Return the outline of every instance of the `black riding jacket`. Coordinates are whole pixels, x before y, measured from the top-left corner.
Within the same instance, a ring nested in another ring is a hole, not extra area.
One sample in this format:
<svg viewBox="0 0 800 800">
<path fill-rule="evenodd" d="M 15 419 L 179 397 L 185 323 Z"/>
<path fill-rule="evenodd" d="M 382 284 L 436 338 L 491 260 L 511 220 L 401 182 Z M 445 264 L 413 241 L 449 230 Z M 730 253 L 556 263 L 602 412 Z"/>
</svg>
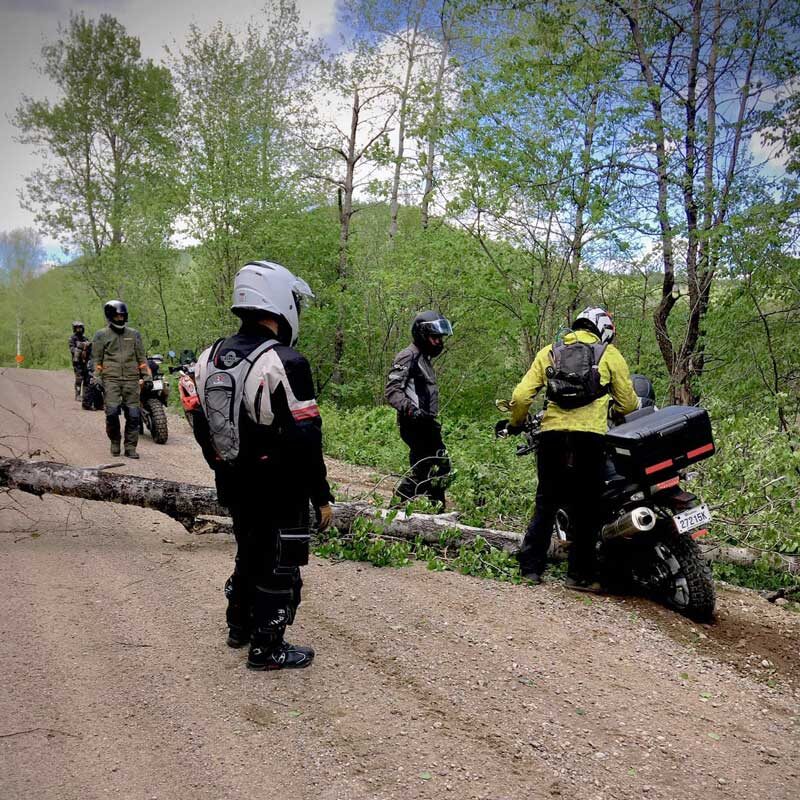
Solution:
<svg viewBox="0 0 800 800">
<path fill-rule="evenodd" d="M 278 344 L 258 357 L 246 379 L 239 423 L 241 431 L 241 449 L 234 466 L 221 463 L 213 449 L 205 416 L 199 407 L 196 413 L 194 431 L 208 463 L 217 472 L 218 486 L 222 476 L 224 483 L 259 485 L 263 494 L 278 497 L 283 492 L 304 494 L 317 508 L 333 500 L 328 482 L 322 447 L 322 423 L 315 397 L 311 370 L 306 358 L 291 347 Z M 218 363 L 232 350 L 240 357 L 249 355 L 257 346 L 274 337 L 263 332 L 263 328 L 251 329 L 243 326 L 238 333 L 227 338 L 216 351 L 214 360 Z M 198 358 L 194 374 L 198 385 L 205 379 L 210 348 Z"/>
<path fill-rule="evenodd" d="M 430 358 L 419 349 L 416 344 L 411 344 L 396 355 L 386 383 L 385 396 L 388 403 L 397 410 L 400 415 L 407 416 L 413 413 L 413 409 L 419 409 L 434 418 L 439 412 L 438 386 L 436 376 Z"/>
</svg>

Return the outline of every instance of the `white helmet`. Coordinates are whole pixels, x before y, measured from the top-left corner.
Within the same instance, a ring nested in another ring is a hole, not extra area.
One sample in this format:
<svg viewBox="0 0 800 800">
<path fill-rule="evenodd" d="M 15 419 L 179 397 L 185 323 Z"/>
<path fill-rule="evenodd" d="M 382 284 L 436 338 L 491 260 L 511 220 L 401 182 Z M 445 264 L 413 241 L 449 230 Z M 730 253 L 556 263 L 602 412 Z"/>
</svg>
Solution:
<svg viewBox="0 0 800 800">
<path fill-rule="evenodd" d="M 587 307 L 578 315 L 572 325 L 572 329 L 584 329 L 598 336 L 603 343 L 609 344 L 613 341 L 615 334 L 615 327 L 612 319 L 609 313 L 604 309 L 600 307 Z"/>
<path fill-rule="evenodd" d="M 236 275 L 234 280 L 232 312 L 248 311 L 265 312 L 277 318 L 280 326 L 278 337 L 286 344 L 294 346 L 299 332 L 299 310 L 302 297 L 313 298 L 313 294 L 307 283 L 276 262 L 257 261 L 246 264 Z"/>
</svg>

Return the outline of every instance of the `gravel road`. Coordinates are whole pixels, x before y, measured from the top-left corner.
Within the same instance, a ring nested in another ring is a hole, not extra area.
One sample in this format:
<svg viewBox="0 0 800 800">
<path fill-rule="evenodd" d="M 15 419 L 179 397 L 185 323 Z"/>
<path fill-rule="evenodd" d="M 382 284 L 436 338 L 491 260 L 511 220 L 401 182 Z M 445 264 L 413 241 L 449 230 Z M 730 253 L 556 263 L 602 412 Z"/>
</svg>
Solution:
<svg viewBox="0 0 800 800">
<path fill-rule="evenodd" d="M 156 511 L 8 491 L 0 495 L 0 581 L 5 588 L 0 620 L 0 798 L 153 800 L 285 797 L 336 800 L 378 798 L 604 799 L 619 798 L 796 800 L 800 794 L 800 615 L 768 603 L 752 592 L 720 586 L 718 621 L 699 626 L 643 599 L 571 595 L 555 581 L 526 588 L 414 567 L 390 569 L 315 559 L 304 572 L 304 597 L 290 639 L 316 647 L 315 665 L 299 672 L 255 673 L 244 668 L 245 652 L 226 648 L 222 587 L 231 567 L 234 543 L 223 534 L 194 536 Z M 0 452 L 90 466 L 110 461 L 101 412 L 85 412 L 72 399 L 71 373 L 8 369 L 0 375 Z M 171 415 L 169 444 L 160 447 L 144 436 L 138 462 L 126 461 L 122 472 L 207 484 L 212 479 L 182 418 Z M 332 478 L 359 491 L 378 480 L 368 470 L 331 463 Z"/>
</svg>

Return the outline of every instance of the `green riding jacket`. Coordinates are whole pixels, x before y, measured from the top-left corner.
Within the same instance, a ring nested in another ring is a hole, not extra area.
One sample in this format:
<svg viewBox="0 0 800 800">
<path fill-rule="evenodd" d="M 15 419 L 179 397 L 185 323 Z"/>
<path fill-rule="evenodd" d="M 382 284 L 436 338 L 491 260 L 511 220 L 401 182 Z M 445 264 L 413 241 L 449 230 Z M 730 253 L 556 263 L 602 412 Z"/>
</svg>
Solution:
<svg viewBox="0 0 800 800">
<path fill-rule="evenodd" d="M 628 366 L 620 351 L 614 345 L 608 344 L 599 363 L 601 386 L 609 386 L 609 393 L 582 407 L 569 410 L 561 408 L 552 402 L 548 403 L 542 422 L 541 431 L 580 431 L 602 434 L 606 434 L 609 403 L 613 402 L 617 410 L 624 415 L 630 413 L 638 407 L 639 401 L 634 391 Z M 547 385 L 546 368 L 552 364 L 551 355 L 552 345 L 547 345 L 538 352 L 529 370 L 514 390 L 511 402 L 511 425 L 521 425 L 536 394 Z M 598 337 L 584 330 L 567 333 L 564 339 L 565 344 L 572 344 L 578 341 L 587 344 L 594 344 L 600 341 Z"/>
<path fill-rule="evenodd" d="M 92 345 L 92 353 L 95 365 L 95 375 L 105 381 L 138 382 L 140 378 L 151 377 L 141 337 L 138 331 L 126 326 L 121 332 L 117 332 L 110 325 L 95 333 Z"/>
</svg>

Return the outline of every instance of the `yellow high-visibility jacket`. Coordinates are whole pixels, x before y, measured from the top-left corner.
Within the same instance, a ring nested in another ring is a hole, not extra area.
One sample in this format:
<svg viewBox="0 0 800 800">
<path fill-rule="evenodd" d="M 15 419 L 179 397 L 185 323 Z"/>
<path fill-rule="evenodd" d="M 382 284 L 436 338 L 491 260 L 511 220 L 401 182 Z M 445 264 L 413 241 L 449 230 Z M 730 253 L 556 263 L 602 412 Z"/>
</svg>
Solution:
<svg viewBox="0 0 800 800">
<path fill-rule="evenodd" d="M 638 408 L 639 401 L 634 391 L 627 363 L 618 349 L 612 343 L 606 347 L 599 364 L 601 386 L 610 386 L 609 393 L 580 408 L 567 410 L 550 401 L 544 413 L 541 430 L 581 431 L 602 434 L 606 434 L 609 403 L 613 402 L 616 410 L 623 414 L 630 413 Z M 546 369 L 552 365 L 551 355 L 552 345 L 547 345 L 538 352 L 529 370 L 514 390 L 511 402 L 511 425 L 521 425 L 536 394 L 547 384 Z M 567 334 L 563 340 L 567 344 L 578 342 L 595 345 L 600 339 L 589 331 L 579 330 Z"/>
</svg>

